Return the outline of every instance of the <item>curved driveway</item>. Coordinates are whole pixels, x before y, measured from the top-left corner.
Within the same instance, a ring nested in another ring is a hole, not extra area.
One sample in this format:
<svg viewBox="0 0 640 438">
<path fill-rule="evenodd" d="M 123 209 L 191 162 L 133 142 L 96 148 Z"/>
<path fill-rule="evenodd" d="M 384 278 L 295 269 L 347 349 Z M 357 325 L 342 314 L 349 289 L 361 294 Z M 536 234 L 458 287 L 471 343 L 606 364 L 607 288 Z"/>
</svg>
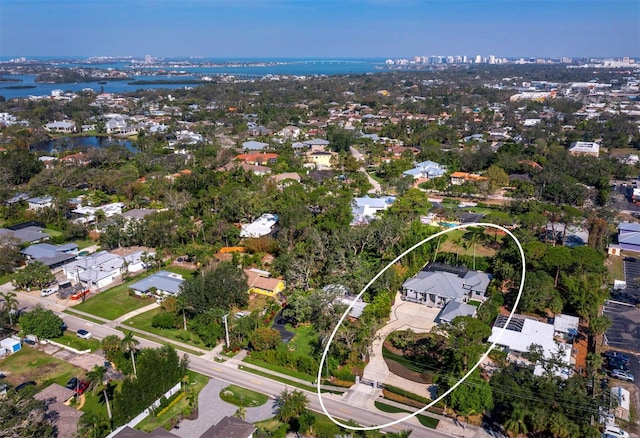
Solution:
<svg viewBox="0 0 640 438">
<path fill-rule="evenodd" d="M 366 379 L 389 384 L 417 392 L 416 389 L 422 389 L 421 393 L 425 393 L 428 389 L 428 385 L 423 385 L 400 377 L 389 372 L 388 367 L 385 362 L 382 353 L 382 346 L 386 337 L 394 331 L 410 329 L 417 333 L 422 333 L 430 331 L 435 324 L 435 319 L 440 311 L 440 309 L 428 307 L 422 304 L 402 301 L 398 292 L 395 299 L 391 314 L 391 320 L 382 328 L 376 333 L 369 362 L 365 368 L 362 376 Z"/>
</svg>

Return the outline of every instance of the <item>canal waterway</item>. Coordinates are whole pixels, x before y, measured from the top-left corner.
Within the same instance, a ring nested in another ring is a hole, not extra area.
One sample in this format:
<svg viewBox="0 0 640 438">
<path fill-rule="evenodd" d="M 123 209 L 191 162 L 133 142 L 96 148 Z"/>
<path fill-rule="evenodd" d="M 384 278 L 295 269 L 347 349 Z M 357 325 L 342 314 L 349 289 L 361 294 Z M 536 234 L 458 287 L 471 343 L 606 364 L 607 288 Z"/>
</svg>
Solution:
<svg viewBox="0 0 640 438">
<path fill-rule="evenodd" d="M 75 137 L 60 137 L 36 144 L 31 145 L 31 150 L 37 152 L 52 154 L 70 150 L 82 150 L 86 149 L 107 147 L 111 145 L 118 145 L 123 146 L 132 152 L 138 152 L 137 147 L 129 140 L 110 137 L 87 136 L 85 137 L 73 136 Z"/>
</svg>

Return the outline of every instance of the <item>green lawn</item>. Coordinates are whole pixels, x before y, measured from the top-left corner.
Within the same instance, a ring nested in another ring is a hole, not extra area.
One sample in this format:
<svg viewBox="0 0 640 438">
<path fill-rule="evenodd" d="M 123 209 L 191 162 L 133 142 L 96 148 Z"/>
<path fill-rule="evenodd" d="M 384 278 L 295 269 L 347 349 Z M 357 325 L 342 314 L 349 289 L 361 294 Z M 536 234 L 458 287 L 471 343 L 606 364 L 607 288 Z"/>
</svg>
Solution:
<svg viewBox="0 0 640 438">
<path fill-rule="evenodd" d="M 605 265 L 609 272 L 611 280 L 625 280 L 623 264 L 624 266 L 623 258 L 620 256 L 610 256 L 605 260 Z"/>
<path fill-rule="evenodd" d="M 95 244 L 97 242 L 95 242 L 91 240 L 77 240 L 73 242 L 77 245 L 78 245 L 79 250 L 81 251 L 85 248 L 86 248 Z"/>
<path fill-rule="evenodd" d="M 88 340 L 77 337 L 75 332 L 66 330 L 62 337 L 58 338 L 51 339 L 56 342 L 76 349 L 81 351 L 89 349 L 92 352 L 100 348 L 100 341 L 94 338 Z"/>
<path fill-rule="evenodd" d="M 180 329 L 168 329 L 156 328 L 151 325 L 153 316 L 164 311 L 160 308 L 157 308 L 136 316 L 123 322 L 124 324 L 153 334 L 201 348 L 207 348 L 197 335 L 189 331 L 185 331 Z"/>
<path fill-rule="evenodd" d="M 381 411 L 388 413 L 411 413 L 409 411 L 377 401 L 374 401 L 375 407 Z M 417 415 L 416 417 L 421 424 L 426 427 L 434 429 L 438 426 L 439 420 L 434 418 L 423 415 Z"/>
<path fill-rule="evenodd" d="M 145 332 L 135 332 L 135 337 L 143 338 L 155 342 L 160 342 L 166 344 L 172 342 L 165 339 L 161 339 L 149 333 Z M 182 346 L 173 345 L 181 351 L 198 356 L 202 356 L 204 353 L 201 352 L 194 349 L 187 348 L 181 345 Z M 117 326 L 116 329 L 121 331 L 125 335 L 130 331 L 129 327 Z M 184 343 L 186 341 L 179 341 Z"/>
<path fill-rule="evenodd" d="M 171 266 L 163 267 L 162 269 L 175 273 L 182 275 L 182 276 L 185 280 L 191 278 L 194 271 L 192 270 L 177 266 Z"/>
<path fill-rule="evenodd" d="M 14 273 L 10 273 L 5 275 L 0 276 L 0 285 L 3 284 L 10 282 L 11 282 L 14 276 Z"/>
<path fill-rule="evenodd" d="M 63 235 L 64 234 L 60 231 L 55 230 L 50 228 L 45 228 L 43 231 L 48 234 L 53 238 L 58 237 Z"/>
<path fill-rule="evenodd" d="M 308 374 L 293 370 L 280 366 L 268 363 L 260 360 L 254 359 L 250 356 L 247 356 L 243 361 L 269 370 L 290 376 L 296 378 L 307 381 L 311 384 L 316 380 L 317 376 L 312 376 Z"/>
<path fill-rule="evenodd" d="M 42 389 L 43 384 L 58 383 L 64 386 L 70 377 L 84 375 L 85 371 L 67 362 L 49 355 L 28 345 L 23 345 L 23 348 L 18 352 L 8 356 L 0 362 L 0 370 L 4 372 L 8 376 L 2 381 L 14 386 L 25 381 L 32 380 L 36 381 L 40 389 Z"/>
<path fill-rule="evenodd" d="M 224 401 L 230 404 L 241 407 L 256 407 L 264 405 L 268 400 L 268 396 L 257 392 L 234 385 L 229 385 L 220 392 L 220 398 Z"/>
<path fill-rule="evenodd" d="M 72 308 L 108 319 L 113 320 L 125 314 L 137 309 L 153 303 L 154 298 L 143 298 L 133 297 L 129 295 L 128 285 L 129 285 L 151 274 L 144 274 L 105 291 L 90 295 L 90 298 L 84 303 L 78 304 Z"/>
<path fill-rule="evenodd" d="M 291 325 L 287 324 L 286 329 L 297 334 L 286 344 L 281 344 L 281 348 L 292 350 L 301 355 L 310 356 L 312 355 L 312 351 L 311 342 L 317 339 L 317 334 L 312 325 L 302 325 L 297 328 L 293 328 Z"/>
<path fill-rule="evenodd" d="M 151 432 L 157 428 L 162 427 L 175 417 L 183 413 L 184 409 L 189 409 L 189 402 L 187 397 L 183 397 L 167 411 L 158 417 L 150 416 L 137 425 L 136 428 L 147 432 Z M 192 392 L 196 401 L 201 390 L 205 387 L 209 380 L 207 376 L 191 371 L 188 371 L 189 379 L 190 382 L 187 391 Z"/>
</svg>

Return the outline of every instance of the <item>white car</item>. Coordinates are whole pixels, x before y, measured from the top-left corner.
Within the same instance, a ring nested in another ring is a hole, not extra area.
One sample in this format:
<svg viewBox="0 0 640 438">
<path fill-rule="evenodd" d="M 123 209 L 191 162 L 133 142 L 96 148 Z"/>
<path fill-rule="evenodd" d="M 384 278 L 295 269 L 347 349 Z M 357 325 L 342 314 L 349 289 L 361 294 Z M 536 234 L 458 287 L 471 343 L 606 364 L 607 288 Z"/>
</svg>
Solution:
<svg viewBox="0 0 640 438">
<path fill-rule="evenodd" d="M 77 336 L 84 339 L 89 339 L 93 336 L 92 335 L 89 331 L 82 329 L 81 329 L 77 331 Z"/>
<path fill-rule="evenodd" d="M 616 426 L 607 426 L 602 436 L 606 438 L 628 438 L 630 437 L 629 433 L 622 429 Z"/>
<path fill-rule="evenodd" d="M 41 297 L 45 297 L 53 294 L 57 292 L 58 292 L 58 286 L 57 285 L 52 287 L 46 288 L 41 290 Z"/>
<path fill-rule="evenodd" d="M 615 369 L 611 371 L 611 376 L 618 379 L 627 381 L 631 382 L 635 382 L 635 378 L 633 374 L 627 371 L 626 371 L 619 369 Z"/>
</svg>

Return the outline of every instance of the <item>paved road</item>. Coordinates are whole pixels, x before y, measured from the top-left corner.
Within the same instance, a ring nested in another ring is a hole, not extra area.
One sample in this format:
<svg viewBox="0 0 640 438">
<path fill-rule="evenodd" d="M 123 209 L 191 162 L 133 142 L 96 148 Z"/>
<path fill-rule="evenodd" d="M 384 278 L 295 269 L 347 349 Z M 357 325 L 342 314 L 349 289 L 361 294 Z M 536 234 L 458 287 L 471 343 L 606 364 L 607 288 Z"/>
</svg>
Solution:
<svg viewBox="0 0 640 438">
<path fill-rule="evenodd" d="M 224 363 L 213 362 L 209 359 L 190 354 L 176 348 L 180 355 L 185 354 L 189 357 L 189 368 L 204 375 L 260 392 L 274 398 L 285 389 L 290 389 L 285 384 L 273 381 L 258 375 L 250 374 L 237 368 L 238 363 L 232 360 Z M 332 394 L 324 394 L 323 398 L 324 404 L 329 413 L 343 421 L 351 419 L 362 425 L 367 426 L 385 424 L 401 417 L 355 406 L 341 396 Z M 36 296 L 18 293 L 21 308 L 30 309 L 37 303 L 41 303 L 55 311 L 62 317 L 70 330 L 75 331 L 82 329 L 89 330 L 95 338 L 102 339 L 109 335 L 117 335 L 122 337 L 122 332 L 111 327 L 94 323 L 72 315 L 61 313 L 65 306 L 46 301 Z M 450 435 L 424 427 L 416 419 L 411 419 L 400 425 L 392 426 L 383 430 L 391 432 L 409 428 L 413 429 L 412 437 L 450 437 Z M 305 391 L 309 400 L 309 408 L 317 412 L 323 412 L 316 393 Z M 158 348 L 163 344 L 137 337 L 140 348 Z M 467 429 L 465 435 L 461 432 L 458 436 L 484 436 L 481 429 L 474 431 Z"/>
</svg>

